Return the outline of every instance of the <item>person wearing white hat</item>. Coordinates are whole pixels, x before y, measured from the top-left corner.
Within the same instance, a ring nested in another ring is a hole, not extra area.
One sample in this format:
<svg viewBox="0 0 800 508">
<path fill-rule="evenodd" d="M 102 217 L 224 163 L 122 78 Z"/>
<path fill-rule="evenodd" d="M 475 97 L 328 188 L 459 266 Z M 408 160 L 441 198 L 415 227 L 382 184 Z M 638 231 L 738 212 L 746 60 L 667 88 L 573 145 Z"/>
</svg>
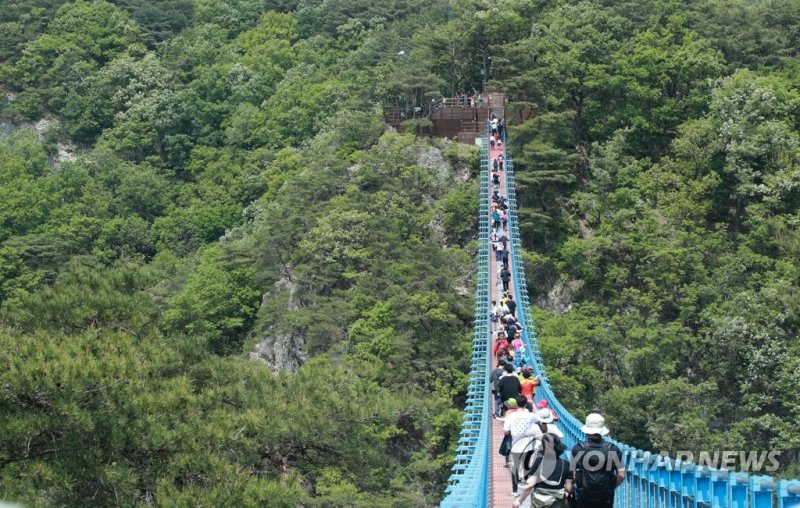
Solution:
<svg viewBox="0 0 800 508">
<path fill-rule="evenodd" d="M 586 441 L 576 444 L 572 450 L 571 465 L 573 475 L 577 508 L 612 508 L 614 501 L 614 490 L 624 481 L 625 473 L 621 450 L 614 444 L 602 438 L 610 433 L 601 414 L 591 413 L 586 418 L 581 430 L 587 437 Z"/>
<path fill-rule="evenodd" d="M 582 426 L 581 431 L 589 437 L 592 436 L 606 436 L 610 431 L 605 425 L 604 418 L 599 413 L 592 413 L 587 416 L 584 426 Z"/>
<path fill-rule="evenodd" d="M 516 497 L 520 474 L 521 465 L 525 471 L 529 470 L 533 461 L 533 457 L 542 447 L 541 438 L 546 434 L 552 434 L 561 439 L 565 436 L 553 423 L 552 415 L 548 410 L 542 411 L 535 413 L 525 412 L 516 414 L 514 420 L 507 420 L 503 430 L 512 435 L 512 446 L 510 455 L 513 493 Z M 524 394 L 517 399 L 526 399 Z"/>
</svg>

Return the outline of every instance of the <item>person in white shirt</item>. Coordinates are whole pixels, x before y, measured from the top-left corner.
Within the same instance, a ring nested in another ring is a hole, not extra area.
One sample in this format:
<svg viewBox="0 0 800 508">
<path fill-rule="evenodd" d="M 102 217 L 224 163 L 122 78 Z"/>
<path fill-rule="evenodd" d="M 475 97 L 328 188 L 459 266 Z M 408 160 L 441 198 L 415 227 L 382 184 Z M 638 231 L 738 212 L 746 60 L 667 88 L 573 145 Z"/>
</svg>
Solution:
<svg viewBox="0 0 800 508">
<path fill-rule="evenodd" d="M 496 302 L 492 309 L 494 320 L 494 322 L 499 324 L 502 318 L 508 313 L 508 309 L 506 305 L 502 302 Z"/>
<path fill-rule="evenodd" d="M 494 243 L 494 247 L 496 259 L 496 263 L 500 263 L 502 260 L 504 248 L 503 244 L 498 241 Z"/>
<path fill-rule="evenodd" d="M 534 414 L 526 410 L 525 412 L 519 411 L 507 419 L 504 425 L 504 431 L 511 433 L 512 438 L 511 461 L 512 485 L 514 496 L 518 496 L 518 487 L 520 475 L 519 469 L 534 456 L 536 451 L 541 450 L 541 437 L 547 433 L 555 435 L 561 439 L 565 438 L 562 432 L 554 423 L 553 416 L 549 409 L 542 409 Z M 523 408 L 525 404 L 520 404 L 518 399 L 518 405 Z"/>
<path fill-rule="evenodd" d="M 503 428 L 504 432 L 511 435 L 512 439 L 512 446 L 510 455 L 511 463 L 510 470 L 512 482 L 512 488 L 514 497 L 518 497 L 519 469 L 522 448 L 520 448 L 520 444 L 524 444 L 523 441 L 527 441 L 525 433 L 528 423 L 532 418 L 535 418 L 533 414 L 524 407 L 527 405 L 527 398 L 520 395 L 517 399 L 517 404 L 521 409 L 506 417 Z"/>
<path fill-rule="evenodd" d="M 501 311 L 502 313 L 501 307 L 496 300 L 493 300 L 491 309 L 490 313 L 490 317 L 493 322 L 497 323 L 502 316 Z"/>
</svg>

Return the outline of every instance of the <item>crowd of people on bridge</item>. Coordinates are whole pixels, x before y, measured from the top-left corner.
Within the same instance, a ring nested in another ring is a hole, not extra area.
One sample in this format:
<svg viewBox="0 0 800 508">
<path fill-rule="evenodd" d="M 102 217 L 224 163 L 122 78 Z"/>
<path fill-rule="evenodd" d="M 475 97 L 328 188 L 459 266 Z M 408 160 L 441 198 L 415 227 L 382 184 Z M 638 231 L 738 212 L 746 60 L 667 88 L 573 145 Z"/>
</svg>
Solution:
<svg viewBox="0 0 800 508">
<path fill-rule="evenodd" d="M 491 289 L 499 295 L 491 301 L 492 353 L 495 363 L 489 381 L 494 401 L 492 418 L 502 421 L 504 437 L 499 453 L 505 457 L 505 466 L 510 470 L 514 508 L 518 507 L 529 497 L 532 508 L 612 508 L 615 488 L 623 481 L 625 472 L 619 447 L 603 439 L 609 431 L 602 416 L 596 413 L 589 414 L 581 430 L 587 437 L 586 441 L 576 444 L 569 459 L 565 459 L 564 435 L 556 423 L 560 419 L 543 398 L 536 402 L 536 389 L 542 381 L 525 359 L 524 329 L 518 318 L 518 304 L 514 297 L 513 276 L 510 270 L 511 248 L 508 231 L 508 199 L 501 184 L 505 165 L 502 149 L 502 123 L 492 114 L 489 140 L 491 160 L 491 226 L 490 237 L 496 270 L 496 287 Z"/>
</svg>

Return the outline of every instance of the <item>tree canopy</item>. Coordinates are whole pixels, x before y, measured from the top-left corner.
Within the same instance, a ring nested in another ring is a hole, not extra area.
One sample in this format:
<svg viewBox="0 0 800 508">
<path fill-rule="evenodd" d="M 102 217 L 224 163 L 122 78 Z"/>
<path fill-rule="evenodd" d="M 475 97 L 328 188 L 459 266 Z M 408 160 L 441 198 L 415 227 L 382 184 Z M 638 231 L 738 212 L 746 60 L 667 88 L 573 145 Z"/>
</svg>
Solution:
<svg viewBox="0 0 800 508">
<path fill-rule="evenodd" d="M 576 415 L 601 410 L 618 438 L 643 448 L 797 448 L 800 300 L 798 31 L 800 10 L 792 0 L 503 1 L 79 0 L 5 1 L 0 20 L 0 361 L 0 498 L 37 506 L 178 505 L 431 506 L 441 498 L 458 440 L 470 349 L 479 157 L 475 148 L 388 130 L 382 116 L 390 106 L 423 106 L 433 98 L 481 89 L 484 80 L 511 98 L 506 113 L 516 168 L 528 284 L 536 302 L 535 321 L 556 393 Z M 799 472 L 786 457 L 781 475 Z"/>
</svg>

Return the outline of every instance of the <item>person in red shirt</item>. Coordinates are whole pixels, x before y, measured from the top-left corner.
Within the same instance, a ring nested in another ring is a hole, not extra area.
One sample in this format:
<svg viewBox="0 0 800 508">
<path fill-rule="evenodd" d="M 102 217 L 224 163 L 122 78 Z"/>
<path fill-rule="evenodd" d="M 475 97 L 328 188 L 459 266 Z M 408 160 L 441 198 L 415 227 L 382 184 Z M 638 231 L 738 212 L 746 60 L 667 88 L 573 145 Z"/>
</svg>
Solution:
<svg viewBox="0 0 800 508">
<path fill-rule="evenodd" d="M 507 355 L 508 351 L 508 344 L 505 338 L 500 338 L 496 340 L 493 349 L 493 353 L 498 361 L 505 359 Z"/>
</svg>

